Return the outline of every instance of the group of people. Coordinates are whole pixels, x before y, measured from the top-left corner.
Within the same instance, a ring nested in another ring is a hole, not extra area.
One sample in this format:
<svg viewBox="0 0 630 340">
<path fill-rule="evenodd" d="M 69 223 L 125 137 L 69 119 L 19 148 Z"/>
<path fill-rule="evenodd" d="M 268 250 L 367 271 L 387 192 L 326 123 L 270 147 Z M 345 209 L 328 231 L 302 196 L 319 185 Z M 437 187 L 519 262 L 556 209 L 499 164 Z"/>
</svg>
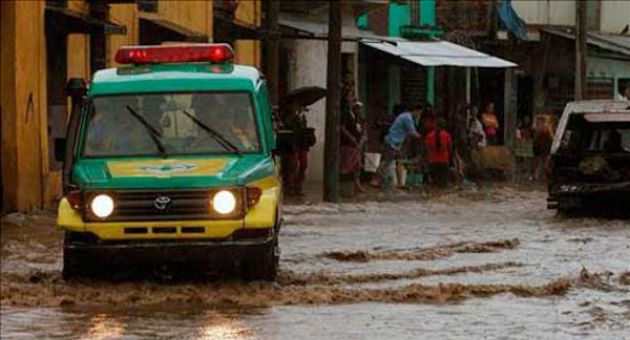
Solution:
<svg viewBox="0 0 630 340">
<path fill-rule="evenodd" d="M 376 171 L 370 182 L 371 186 L 379 188 L 386 184 L 393 184 L 388 175 L 391 166 L 395 165 L 395 183 L 398 188 L 406 187 L 404 172 L 405 166 L 426 176 L 427 182 L 437 187 L 447 187 L 452 169 L 462 176 L 462 162 L 454 145 L 452 134 L 448 131 L 444 117 L 438 117 L 430 106 L 422 103 L 416 103 L 408 106 L 396 105 L 394 109 L 394 118 L 381 138 L 380 161 Z M 361 180 L 363 159 L 367 137 L 362 111 L 363 104 L 354 97 L 348 95 L 342 106 L 340 132 L 340 169 L 341 180 L 354 183 L 355 192 L 366 192 Z M 308 160 L 308 149 L 314 145 L 314 138 L 306 138 L 302 137 L 307 126 L 303 108 L 287 107 L 281 116 L 284 126 L 299 134 L 294 152 L 284 158 L 284 180 L 287 193 L 291 196 L 303 196 L 302 185 Z M 478 145 L 497 144 L 499 125 L 493 104 L 489 104 L 482 115 L 477 129 L 472 129 L 471 137 Z"/>
<path fill-rule="evenodd" d="M 428 173 L 429 182 L 439 187 L 447 187 L 450 168 L 457 162 L 453 147 L 452 135 L 446 130 L 445 120 L 441 117 L 437 118 L 430 106 L 420 103 L 416 103 L 406 108 L 397 107 L 394 111 L 402 111 L 395 118 L 384 137 L 381 146 L 381 159 L 376 172 L 370 184 L 375 187 L 381 187 L 388 180 L 387 171 L 396 161 L 396 182 L 398 187 L 403 189 L 406 185 L 403 180 L 404 164 L 404 159 L 411 159 L 415 168 Z"/>
<path fill-rule="evenodd" d="M 367 137 L 361 110 L 364 105 L 356 98 L 356 89 L 352 77 L 347 75 L 344 80 L 340 125 L 340 156 L 339 169 L 341 181 L 353 183 L 355 191 L 365 192 L 360 177 L 362 168 L 364 147 Z M 292 130 L 295 135 L 295 141 L 293 151 L 283 157 L 282 163 L 284 187 L 287 195 L 293 197 L 304 197 L 303 185 L 308 164 L 308 150 L 316 144 L 315 130 L 309 127 L 306 118 L 307 109 L 297 102 L 287 102 L 280 108 L 278 123 L 284 129 Z"/>
<path fill-rule="evenodd" d="M 483 112 L 479 115 L 475 106 L 471 106 L 468 108 L 470 112 L 469 118 L 468 135 L 469 143 L 472 147 L 477 148 L 484 147 L 488 145 L 498 145 L 499 139 L 500 124 L 495 109 L 494 103 L 490 102 L 486 104 Z"/>
</svg>

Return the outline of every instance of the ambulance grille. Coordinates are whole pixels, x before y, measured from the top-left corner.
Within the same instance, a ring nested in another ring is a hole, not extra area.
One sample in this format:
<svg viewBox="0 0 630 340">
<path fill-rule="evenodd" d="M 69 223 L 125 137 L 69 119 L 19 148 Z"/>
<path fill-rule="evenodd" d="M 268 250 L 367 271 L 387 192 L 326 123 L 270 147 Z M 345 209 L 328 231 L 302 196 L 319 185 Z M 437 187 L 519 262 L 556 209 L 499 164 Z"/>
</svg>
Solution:
<svg viewBox="0 0 630 340">
<path fill-rule="evenodd" d="M 222 219 L 230 219 L 241 218 L 243 215 L 243 209 L 241 203 L 237 208 L 235 213 L 227 216 L 218 216 L 211 211 L 210 204 L 210 199 L 214 193 L 209 190 L 191 190 L 189 191 L 176 190 L 172 191 L 122 191 L 114 193 L 116 205 L 113 215 L 106 219 L 109 221 L 132 221 L 195 220 Z"/>
</svg>

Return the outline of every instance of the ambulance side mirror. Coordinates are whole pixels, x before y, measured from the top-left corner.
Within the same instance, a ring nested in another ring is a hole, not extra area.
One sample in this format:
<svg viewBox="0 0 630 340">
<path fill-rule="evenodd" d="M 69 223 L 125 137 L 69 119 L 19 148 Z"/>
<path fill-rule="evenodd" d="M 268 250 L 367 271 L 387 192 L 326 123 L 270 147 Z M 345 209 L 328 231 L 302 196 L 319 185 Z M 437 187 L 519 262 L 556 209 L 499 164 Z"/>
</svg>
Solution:
<svg viewBox="0 0 630 340">
<path fill-rule="evenodd" d="M 290 130 L 278 130 L 276 133 L 276 147 L 274 151 L 275 155 L 285 155 L 290 153 L 294 151 L 295 139 L 295 133 Z"/>
<path fill-rule="evenodd" d="M 65 138 L 55 138 L 54 141 L 54 148 L 55 160 L 59 162 L 63 162 L 65 161 L 66 151 L 66 147 L 67 143 Z"/>
<path fill-rule="evenodd" d="M 82 101 L 83 97 L 87 92 L 87 86 L 86 81 L 82 78 L 70 78 L 67 83 L 65 89 L 66 95 L 71 97 L 73 105 L 80 105 Z"/>
</svg>

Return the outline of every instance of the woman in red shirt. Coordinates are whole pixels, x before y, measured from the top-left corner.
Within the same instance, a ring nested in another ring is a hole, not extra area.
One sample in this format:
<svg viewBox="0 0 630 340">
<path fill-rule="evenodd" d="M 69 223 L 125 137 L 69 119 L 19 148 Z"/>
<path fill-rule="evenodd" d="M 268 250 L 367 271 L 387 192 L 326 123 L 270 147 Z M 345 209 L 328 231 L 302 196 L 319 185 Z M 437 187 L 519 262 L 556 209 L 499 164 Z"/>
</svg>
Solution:
<svg viewBox="0 0 630 340">
<path fill-rule="evenodd" d="M 429 177 L 432 183 L 442 188 L 446 187 L 448 183 L 448 175 L 452 152 L 452 138 L 450 133 L 444 129 L 445 127 L 445 122 L 443 118 L 437 118 L 437 128 L 426 135 L 425 140 L 427 155 L 427 162 L 429 166 Z"/>
</svg>

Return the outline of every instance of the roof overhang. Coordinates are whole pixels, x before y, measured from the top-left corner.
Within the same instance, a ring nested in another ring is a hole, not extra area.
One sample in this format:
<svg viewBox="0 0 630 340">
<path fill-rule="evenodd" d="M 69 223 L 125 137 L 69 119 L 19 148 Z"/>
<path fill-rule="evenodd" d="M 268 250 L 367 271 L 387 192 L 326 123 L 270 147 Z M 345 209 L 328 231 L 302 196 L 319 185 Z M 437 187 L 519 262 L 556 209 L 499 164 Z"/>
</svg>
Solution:
<svg viewBox="0 0 630 340">
<path fill-rule="evenodd" d="M 587 41 L 588 45 L 595 46 L 604 50 L 617 53 L 625 56 L 630 57 L 630 35 L 616 34 L 607 33 L 603 32 L 591 31 L 587 33 Z M 542 32 L 572 40 L 576 40 L 575 33 L 570 29 L 546 28 L 541 28 Z"/>
<path fill-rule="evenodd" d="M 407 61 L 415 63 L 424 66 L 444 66 L 467 67 L 502 68 L 517 67 L 515 63 L 496 57 L 459 45 L 445 41 L 433 40 L 435 41 L 409 41 L 387 42 L 378 42 L 362 41 L 363 44 Z"/>
<path fill-rule="evenodd" d="M 63 7 L 47 6 L 45 13 L 46 20 L 54 23 L 55 27 L 62 29 L 69 33 L 81 33 L 88 34 L 93 32 L 96 30 L 104 30 L 105 34 L 126 34 L 127 32 L 126 26 L 118 25 L 106 20 L 97 19 L 86 14 Z"/>
<path fill-rule="evenodd" d="M 156 43 L 163 41 L 174 41 L 197 42 L 209 42 L 208 36 L 200 32 L 194 31 L 170 21 L 157 14 L 144 12 L 139 12 L 140 26 L 141 30 L 145 28 L 156 30 L 160 36 L 158 40 L 156 36 Z"/>
<path fill-rule="evenodd" d="M 325 11 L 328 9 L 329 1 L 315 0 L 292 0 L 294 1 L 281 2 L 281 10 L 284 12 L 288 12 L 306 14 L 316 13 Z M 389 0 L 354 0 L 352 1 L 341 1 L 342 8 L 350 9 L 356 16 L 362 13 L 369 12 L 383 6 L 389 5 Z"/>
</svg>

